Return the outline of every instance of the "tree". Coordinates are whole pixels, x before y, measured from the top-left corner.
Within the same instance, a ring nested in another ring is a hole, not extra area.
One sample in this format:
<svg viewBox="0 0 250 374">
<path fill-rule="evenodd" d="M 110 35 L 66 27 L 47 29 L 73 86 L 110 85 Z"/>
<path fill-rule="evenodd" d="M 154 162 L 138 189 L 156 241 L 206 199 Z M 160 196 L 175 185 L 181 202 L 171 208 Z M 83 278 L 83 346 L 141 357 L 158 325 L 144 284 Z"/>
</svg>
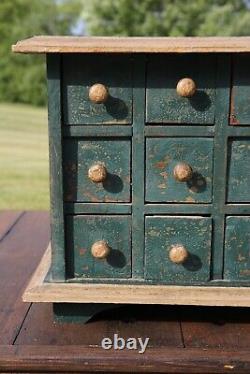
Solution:
<svg viewBox="0 0 250 374">
<path fill-rule="evenodd" d="M 37 105 L 44 105 L 46 101 L 45 67 L 44 60 L 44 56 L 16 55 L 11 52 L 11 46 L 18 40 L 40 34 L 51 35 L 58 34 L 62 35 L 71 33 L 71 28 L 77 20 L 81 8 L 80 7 L 80 0 L 0 0 L 0 7 L 0 101 L 4 101 L 29 103 Z"/>
<path fill-rule="evenodd" d="M 82 16 L 86 23 L 86 27 L 89 34 L 94 35 L 142 36 L 212 36 L 216 35 L 227 36 L 233 35 L 237 36 L 242 35 L 250 35 L 250 12 L 248 7 L 249 1 L 237 0 L 190 0 L 188 1 L 180 0 L 92 0 L 83 0 L 83 11 Z"/>
</svg>

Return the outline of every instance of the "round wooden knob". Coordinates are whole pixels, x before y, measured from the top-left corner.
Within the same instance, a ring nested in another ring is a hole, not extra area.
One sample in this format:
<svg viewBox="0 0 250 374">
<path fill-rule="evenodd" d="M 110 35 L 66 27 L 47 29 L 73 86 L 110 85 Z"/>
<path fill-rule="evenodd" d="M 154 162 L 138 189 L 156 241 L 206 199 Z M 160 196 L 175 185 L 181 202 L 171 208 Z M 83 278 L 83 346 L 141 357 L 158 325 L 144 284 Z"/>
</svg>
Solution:
<svg viewBox="0 0 250 374">
<path fill-rule="evenodd" d="M 192 177 L 193 172 L 191 166 L 185 163 L 179 163 L 175 166 L 174 171 L 174 176 L 176 180 L 180 182 L 184 182 L 190 180 Z"/>
<path fill-rule="evenodd" d="M 187 260 L 188 256 L 188 252 L 184 246 L 182 245 L 173 245 L 170 250 L 169 253 L 169 257 L 172 262 L 177 264 L 181 264 L 185 262 Z"/>
<path fill-rule="evenodd" d="M 94 243 L 91 248 L 91 252 L 93 256 L 94 257 L 98 259 L 102 259 L 106 258 L 109 254 L 110 252 L 110 248 L 105 240 L 101 240 Z"/>
<path fill-rule="evenodd" d="M 196 91 L 196 85 L 194 81 L 192 79 L 188 78 L 182 78 L 178 83 L 176 88 L 178 95 L 180 95 L 182 97 L 190 97 L 194 95 Z"/>
<path fill-rule="evenodd" d="M 91 166 L 88 171 L 88 176 L 91 181 L 95 183 L 100 183 L 104 182 L 107 176 L 107 171 L 105 166 L 101 163 L 98 163 Z"/>
<path fill-rule="evenodd" d="M 92 85 L 89 90 L 89 99 L 94 103 L 98 104 L 105 103 L 108 98 L 109 94 L 107 87 L 104 85 L 99 83 L 95 83 L 97 84 Z"/>
</svg>

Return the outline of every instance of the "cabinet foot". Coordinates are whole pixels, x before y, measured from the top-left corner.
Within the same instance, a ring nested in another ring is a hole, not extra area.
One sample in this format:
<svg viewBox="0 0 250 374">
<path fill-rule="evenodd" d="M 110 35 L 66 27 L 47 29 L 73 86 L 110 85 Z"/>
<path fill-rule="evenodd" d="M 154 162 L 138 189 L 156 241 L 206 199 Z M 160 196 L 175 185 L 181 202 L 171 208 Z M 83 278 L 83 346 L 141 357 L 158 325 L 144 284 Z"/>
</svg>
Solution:
<svg viewBox="0 0 250 374">
<path fill-rule="evenodd" d="M 99 313 L 108 309 L 112 309 L 121 306 L 116 304 L 101 304 L 91 303 L 87 304 L 75 303 L 54 303 L 53 306 L 54 317 L 55 321 L 59 322 L 86 323 L 94 316 Z"/>
</svg>

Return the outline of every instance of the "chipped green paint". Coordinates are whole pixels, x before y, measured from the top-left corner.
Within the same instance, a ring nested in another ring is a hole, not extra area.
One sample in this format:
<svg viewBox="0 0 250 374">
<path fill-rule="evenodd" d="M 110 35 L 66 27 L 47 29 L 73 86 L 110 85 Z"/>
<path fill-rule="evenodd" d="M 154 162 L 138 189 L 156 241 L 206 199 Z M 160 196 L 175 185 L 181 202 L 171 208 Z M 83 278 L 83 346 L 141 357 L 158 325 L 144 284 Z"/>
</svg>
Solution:
<svg viewBox="0 0 250 374">
<path fill-rule="evenodd" d="M 233 61 L 233 75 L 231 93 L 231 101 L 230 124 L 233 125 L 250 125 L 250 107 L 249 103 L 250 97 L 250 77 L 249 73 L 250 59 L 250 54 L 239 54 L 234 56 Z"/>
<path fill-rule="evenodd" d="M 196 203 L 206 203 L 211 202 L 212 180 L 213 139 L 201 138 L 149 138 L 146 142 L 146 201 L 151 202 L 173 202 Z M 180 182 L 175 179 L 173 175 L 174 168 L 178 162 L 186 162 L 192 167 L 193 173 L 192 179 L 186 182 Z"/>
<path fill-rule="evenodd" d="M 64 183 L 65 189 L 64 198 L 66 202 L 90 202 L 94 203 L 99 202 L 130 202 L 130 149 L 131 147 L 130 140 L 100 139 L 79 139 L 72 138 L 64 140 Z M 103 162 L 108 172 L 106 180 L 102 183 L 94 183 L 88 177 L 88 169 L 97 162 Z"/>
<path fill-rule="evenodd" d="M 146 217 L 145 234 L 145 279 L 157 280 L 160 283 L 178 284 L 209 281 L 210 275 L 211 240 L 212 222 L 211 218 L 205 217 L 185 217 L 156 216 L 152 217 Z M 176 264 L 170 261 L 169 256 L 169 251 L 172 245 L 178 244 L 183 245 L 188 252 L 188 259 L 182 264 Z"/>
<path fill-rule="evenodd" d="M 132 121 L 132 70 L 130 58 L 128 56 L 120 57 L 122 56 L 98 55 L 85 55 L 67 54 L 63 56 L 63 77 L 62 81 L 64 124 L 69 125 L 100 124 L 130 124 Z M 109 89 L 109 97 L 105 104 L 96 104 L 91 102 L 88 96 L 89 88 L 96 83 L 102 83 Z"/>
<path fill-rule="evenodd" d="M 147 87 L 147 122 L 154 123 L 175 123 L 212 125 L 214 122 L 215 108 L 214 104 L 215 100 L 216 72 L 216 64 L 217 60 L 216 56 L 203 54 L 197 55 L 171 55 L 162 55 L 150 56 L 148 64 Z M 190 98 L 184 98 L 179 96 L 176 91 L 176 86 L 179 80 L 186 77 L 192 78 L 195 82 L 197 87 L 196 93 Z"/>
<path fill-rule="evenodd" d="M 230 154 L 229 157 L 229 164 L 228 187 L 228 202 L 250 202 L 250 138 L 245 139 L 237 140 L 232 140 L 229 149 Z"/>
<path fill-rule="evenodd" d="M 250 216 L 233 216 L 227 217 L 226 222 L 225 248 L 224 265 L 224 278 L 231 281 L 238 280 L 250 280 Z"/>
<path fill-rule="evenodd" d="M 68 277 L 72 276 L 78 278 L 89 278 L 93 277 L 104 278 L 131 278 L 131 220 L 130 216 L 121 216 L 117 215 L 113 216 L 78 215 L 76 216 L 66 216 L 67 243 L 68 271 Z M 111 251 L 107 258 L 102 260 L 94 258 L 91 253 L 91 247 L 95 242 L 100 240 L 105 240 L 111 248 Z"/>
</svg>

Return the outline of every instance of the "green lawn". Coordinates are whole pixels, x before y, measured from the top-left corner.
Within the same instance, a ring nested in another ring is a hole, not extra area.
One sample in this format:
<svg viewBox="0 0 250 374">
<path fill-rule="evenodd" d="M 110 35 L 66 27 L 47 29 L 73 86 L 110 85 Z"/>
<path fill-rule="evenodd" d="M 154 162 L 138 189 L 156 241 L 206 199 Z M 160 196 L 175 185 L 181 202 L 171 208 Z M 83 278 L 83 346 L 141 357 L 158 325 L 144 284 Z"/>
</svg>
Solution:
<svg viewBox="0 0 250 374">
<path fill-rule="evenodd" d="M 46 108 L 37 108 L 26 105 L 0 103 L 0 203 L 0 209 L 49 209 L 48 154 L 47 115 Z"/>
</svg>

